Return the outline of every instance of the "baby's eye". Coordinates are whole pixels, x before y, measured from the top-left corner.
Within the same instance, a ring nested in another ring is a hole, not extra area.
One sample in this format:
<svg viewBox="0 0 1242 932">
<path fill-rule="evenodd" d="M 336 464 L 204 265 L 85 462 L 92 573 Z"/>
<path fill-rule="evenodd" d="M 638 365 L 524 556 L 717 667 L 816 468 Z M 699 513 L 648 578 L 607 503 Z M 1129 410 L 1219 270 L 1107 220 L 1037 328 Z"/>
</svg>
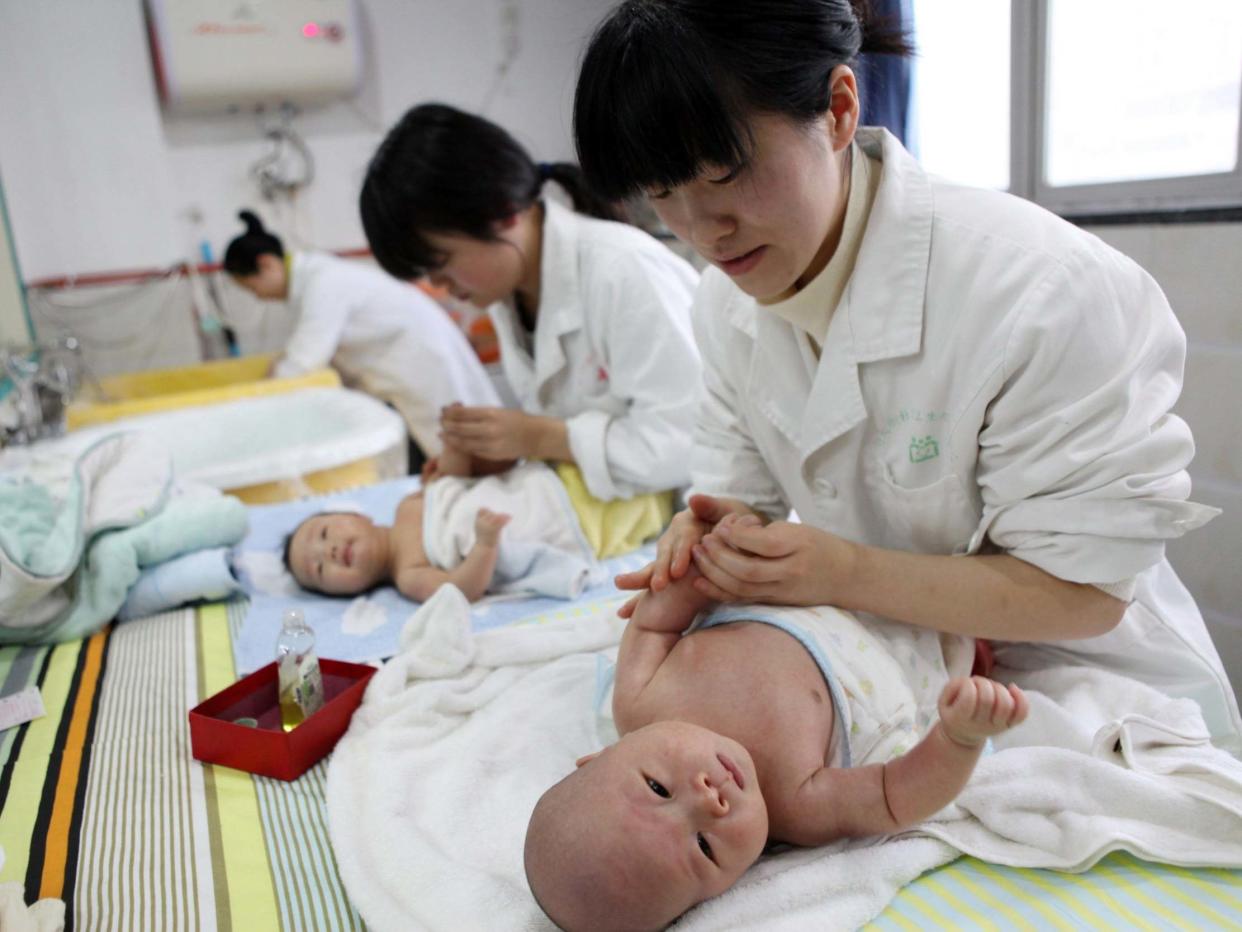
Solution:
<svg viewBox="0 0 1242 932">
<path fill-rule="evenodd" d="M 710 845 L 701 833 L 697 835 L 698 848 L 703 852 L 703 854 L 715 863 L 715 859 Z"/>
<path fill-rule="evenodd" d="M 651 778 L 646 778 L 646 782 L 650 789 L 658 796 L 666 799 L 671 798 L 671 795 L 665 787 L 657 781 Z"/>
</svg>

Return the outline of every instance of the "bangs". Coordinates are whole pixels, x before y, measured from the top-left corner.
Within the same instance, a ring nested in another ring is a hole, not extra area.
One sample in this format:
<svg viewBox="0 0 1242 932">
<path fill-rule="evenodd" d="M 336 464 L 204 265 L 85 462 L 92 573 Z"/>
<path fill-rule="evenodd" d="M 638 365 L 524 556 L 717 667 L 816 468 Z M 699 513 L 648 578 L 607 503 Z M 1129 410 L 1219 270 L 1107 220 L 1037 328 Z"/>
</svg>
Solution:
<svg viewBox="0 0 1242 932">
<path fill-rule="evenodd" d="M 616 16 L 603 24 L 594 36 L 583 63 L 574 101 L 574 130 L 579 162 L 590 186 L 609 199 L 621 200 L 652 189 L 669 189 L 693 180 L 707 165 L 733 171 L 749 159 L 754 143 L 745 118 L 749 110 L 742 87 L 719 66 L 694 34 L 648 9 L 648 15 L 623 25 Z"/>
<path fill-rule="evenodd" d="M 400 280 L 409 281 L 423 277 L 442 263 L 444 257 L 429 245 L 419 232 L 421 225 L 411 211 L 403 209 L 402 199 L 385 195 L 377 178 L 372 174 L 364 184 L 360 197 L 360 216 L 366 238 L 376 261 L 385 272 Z"/>
</svg>

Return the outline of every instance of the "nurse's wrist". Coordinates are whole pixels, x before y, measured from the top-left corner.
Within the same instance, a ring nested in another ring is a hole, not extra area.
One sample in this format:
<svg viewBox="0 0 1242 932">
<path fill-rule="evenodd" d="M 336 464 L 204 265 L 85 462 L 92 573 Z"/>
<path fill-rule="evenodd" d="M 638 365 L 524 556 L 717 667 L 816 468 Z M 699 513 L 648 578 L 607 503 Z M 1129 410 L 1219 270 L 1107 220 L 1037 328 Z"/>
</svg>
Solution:
<svg viewBox="0 0 1242 932">
<path fill-rule="evenodd" d="M 826 570 L 823 576 L 825 587 L 824 598 L 817 604 L 829 604 L 845 610 L 867 610 L 867 580 L 876 549 L 827 533 L 828 545 L 824 563 Z"/>
<path fill-rule="evenodd" d="M 531 415 L 530 451 L 527 455 L 534 459 L 569 462 L 573 462 L 574 458 L 570 447 L 566 422 L 558 418 L 536 415 Z"/>
</svg>

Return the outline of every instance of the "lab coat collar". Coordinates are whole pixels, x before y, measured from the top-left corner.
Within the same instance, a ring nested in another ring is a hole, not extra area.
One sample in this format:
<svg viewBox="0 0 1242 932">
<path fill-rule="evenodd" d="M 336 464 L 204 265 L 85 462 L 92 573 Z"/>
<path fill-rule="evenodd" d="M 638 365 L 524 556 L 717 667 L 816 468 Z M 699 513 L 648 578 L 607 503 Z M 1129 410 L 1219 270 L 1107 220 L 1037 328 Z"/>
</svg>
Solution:
<svg viewBox="0 0 1242 932">
<path fill-rule="evenodd" d="M 569 364 L 562 343 L 563 337 L 582 328 L 584 310 L 579 292 L 578 217 L 572 211 L 553 201 L 545 200 L 541 261 L 540 298 L 534 342 L 535 390 L 541 394 L 545 385 Z"/>
<path fill-rule="evenodd" d="M 866 127 L 858 132 L 858 142 L 867 154 L 882 161 L 882 173 L 854 270 L 839 306 L 833 315 L 819 361 L 815 360 L 804 335 L 787 322 L 751 302 L 738 302 L 731 322 L 756 340 L 750 379 L 759 408 L 799 451 L 804 475 L 814 453 L 867 418 L 858 368 L 859 364 L 910 355 L 920 351 L 933 210 L 931 187 L 923 170 L 887 130 Z M 804 400 L 799 411 L 795 399 Z"/>
</svg>

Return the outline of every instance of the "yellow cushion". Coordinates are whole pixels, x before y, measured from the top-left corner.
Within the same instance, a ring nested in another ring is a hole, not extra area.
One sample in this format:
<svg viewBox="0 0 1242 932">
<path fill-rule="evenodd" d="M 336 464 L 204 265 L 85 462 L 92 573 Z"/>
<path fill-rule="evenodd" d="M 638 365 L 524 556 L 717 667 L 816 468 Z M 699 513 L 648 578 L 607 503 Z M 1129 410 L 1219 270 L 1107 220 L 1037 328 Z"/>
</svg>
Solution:
<svg viewBox="0 0 1242 932">
<path fill-rule="evenodd" d="M 670 521 L 673 513 L 674 491 L 668 491 L 642 494 L 633 498 L 604 502 L 590 495 L 577 465 L 559 462 L 555 468 L 567 492 L 584 534 L 597 557 L 603 559 L 632 551 L 647 540 L 660 534 Z"/>
</svg>

